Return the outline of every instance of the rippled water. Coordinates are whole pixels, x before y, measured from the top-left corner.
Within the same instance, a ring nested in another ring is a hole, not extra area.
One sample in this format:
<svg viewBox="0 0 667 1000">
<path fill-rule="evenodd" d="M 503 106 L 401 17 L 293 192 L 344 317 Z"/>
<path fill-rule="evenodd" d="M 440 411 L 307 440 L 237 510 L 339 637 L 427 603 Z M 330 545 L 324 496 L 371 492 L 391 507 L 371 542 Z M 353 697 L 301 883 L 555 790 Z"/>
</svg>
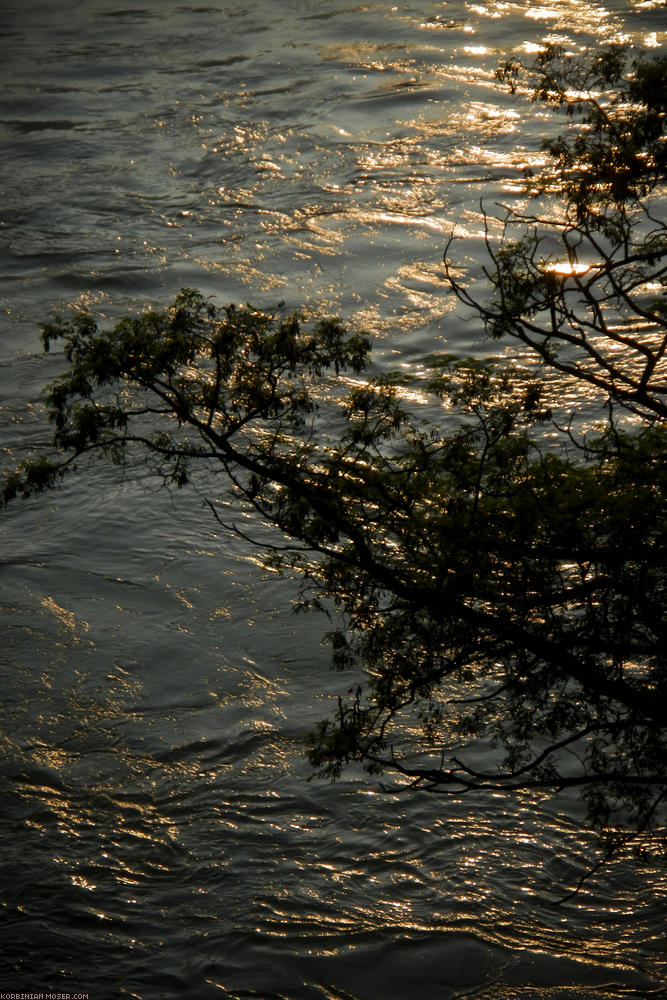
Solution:
<svg viewBox="0 0 667 1000">
<path fill-rule="evenodd" d="M 593 843 L 571 802 L 489 800 L 460 803 L 386 796 L 365 776 L 350 774 L 336 786 L 311 781 L 302 753 L 303 731 L 326 713 L 337 682 L 320 641 L 323 622 L 290 615 L 294 582 L 263 576 L 251 551 L 216 529 L 198 496 L 149 492 L 140 477 L 124 482 L 98 466 L 58 492 L 3 514 L 0 577 L 2 640 L 0 988 L 89 990 L 92 998 L 248 998 L 562 1000 L 662 997 L 667 951 L 664 872 L 620 860 L 560 907 L 554 902 L 574 886 L 592 857 Z M 498 58 L 530 50 L 548 36 L 579 46 L 624 35 L 648 48 L 665 42 L 665 2 L 378 2 L 282 0 L 191 5 L 171 2 L 6 0 L 0 18 L 1 94 L 0 294 L 5 307 L 0 342 L 0 454 L 6 466 L 43 440 L 38 391 L 59 369 L 58 358 L 39 356 L 37 325 L 54 308 L 88 305 L 107 318 L 168 299 L 187 284 L 217 298 L 335 312 L 374 331 L 378 364 L 415 366 L 436 347 L 489 350 L 443 288 L 442 245 L 455 224 L 463 263 L 481 262 L 480 205 L 519 198 L 522 170 L 539 161 L 539 143 L 558 123 L 520 98 L 510 98 L 492 79 Z"/>
</svg>

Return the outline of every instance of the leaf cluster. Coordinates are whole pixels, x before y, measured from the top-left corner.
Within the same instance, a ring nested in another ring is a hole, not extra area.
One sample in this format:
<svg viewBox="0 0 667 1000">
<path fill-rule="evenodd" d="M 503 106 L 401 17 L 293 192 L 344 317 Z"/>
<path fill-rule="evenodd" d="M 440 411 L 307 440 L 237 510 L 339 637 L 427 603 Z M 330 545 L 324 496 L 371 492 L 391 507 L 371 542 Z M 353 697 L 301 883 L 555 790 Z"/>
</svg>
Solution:
<svg viewBox="0 0 667 1000">
<path fill-rule="evenodd" d="M 6 502 L 18 494 L 25 498 L 47 487 L 76 464 L 78 457 L 100 451 L 116 462 L 124 462 L 130 445 L 136 445 L 161 466 L 164 479 L 182 487 L 187 483 L 192 460 L 212 459 L 263 477 L 252 456 L 258 453 L 272 466 L 279 466 L 283 447 L 303 430 L 318 407 L 318 391 L 326 375 L 363 371 L 370 347 L 368 336 L 348 333 L 337 318 L 325 319 L 306 331 L 298 313 L 281 316 L 243 307 L 218 308 L 193 289 L 184 289 L 167 310 L 123 318 L 111 331 L 100 330 L 92 315 L 82 314 L 43 325 L 42 336 L 45 351 L 60 341 L 69 369 L 48 387 L 46 402 L 48 417 L 54 427 L 54 447 L 61 460 L 27 464 L 6 479 L 2 495 Z M 271 434 L 256 433 L 260 423 L 271 428 Z"/>
<path fill-rule="evenodd" d="M 664 178 L 667 170 L 667 57 L 661 55 L 631 59 L 629 47 L 623 44 L 611 44 L 597 51 L 588 59 L 577 58 L 561 44 L 552 43 L 546 46 L 529 69 L 510 59 L 495 74 L 515 92 L 519 82 L 532 80 L 532 99 L 557 107 L 576 122 L 576 127 L 543 145 L 553 159 L 556 190 L 564 195 L 576 220 L 591 223 L 594 218 L 602 228 L 608 221 L 609 213 L 623 213 L 627 206 L 647 197 Z"/>
<path fill-rule="evenodd" d="M 586 60 L 574 59 L 558 46 L 548 46 L 529 71 L 508 63 L 498 73 L 515 88 L 517 80 L 533 81 L 533 98 L 565 108 L 572 122 L 567 132 L 547 144 L 552 166 L 533 193 L 541 193 L 541 204 L 532 213 L 505 208 L 500 237 L 493 236 L 486 216 L 486 246 L 490 263 L 483 269 L 491 294 L 488 304 L 456 274 L 450 258 L 454 235 L 445 249 L 446 276 L 453 292 L 480 318 L 492 339 L 514 338 L 527 346 L 546 368 L 591 387 L 610 409 L 623 407 L 650 421 L 667 417 L 667 228 L 657 209 L 664 194 L 667 148 L 666 126 L 667 59 L 661 56 L 631 60 L 625 46 L 610 46 Z"/>
</svg>

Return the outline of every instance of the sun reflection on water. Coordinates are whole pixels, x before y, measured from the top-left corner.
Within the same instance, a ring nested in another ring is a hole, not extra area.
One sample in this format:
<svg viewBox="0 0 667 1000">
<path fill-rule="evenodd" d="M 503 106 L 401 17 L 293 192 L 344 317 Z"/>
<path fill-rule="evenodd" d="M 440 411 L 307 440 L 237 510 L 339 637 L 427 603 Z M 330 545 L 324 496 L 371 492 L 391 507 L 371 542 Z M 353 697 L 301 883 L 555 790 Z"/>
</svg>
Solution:
<svg viewBox="0 0 667 1000">
<path fill-rule="evenodd" d="M 227 540 L 174 549 L 173 532 L 201 537 L 202 519 L 154 499 L 155 520 L 141 520 L 139 501 L 130 494 L 127 525 L 110 517 L 117 496 L 99 513 L 108 484 L 95 479 L 91 495 L 69 494 L 43 522 L 27 510 L 13 543 L 21 557 L 2 596 L 8 631 L 5 719 L 1 745 L 13 826 L 8 856 L 24 845 L 26 861 L 3 888 L 3 912 L 67 931 L 67 939 L 49 939 L 42 954 L 62 955 L 81 928 L 86 963 L 113 938 L 124 972 L 165 966 L 174 978 L 197 963 L 236 996 L 235 962 L 255 993 L 261 969 L 305 983 L 304 961 L 325 956 L 371 970 L 366 997 L 379 995 L 378 976 L 395 951 L 412 974 L 410 946 L 437 941 L 432 969 L 455 976 L 464 963 L 489 976 L 500 960 L 518 983 L 549 975 L 565 955 L 568 975 L 586 963 L 598 994 L 625 969 L 630 983 L 664 958 L 664 871 L 646 873 L 647 893 L 638 901 L 630 857 L 563 911 L 551 903 L 563 886 L 575 885 L 595 845 L 582 827 L 531 799 L 514 814 L 499 797 L 474 812 L 456 801 L 445 809 L 369 790 L 369 778 L 357 775 L 334 789 L 306 781 L 302 731 L 327 712 L 328 658 L 318 645 L 321 631 L 280 615 L 290 601 L 279 582 L 257 583 L 262 564 L 255 554 L 234 563 Z M 556 37 L 574 50 L 621 35 L 622 20 L 603 5 L 575 0 L 545 5 L 499 2 L 395 7 L 382 23 L 386 44 L 370 36 L 364 4 L 322 21 L 313 65 L 299 66 L 317 15 L 301 20 L 298 39 L 254 31 L 264 58 L 200 67 L 203 33 L 191 43 L 195 81 L 178 60 L 181 43 L 144 48 L 146 128 L 133 94 L 126 120 L 128 174 L 118 167 L 120 127 L 108 153 L 104 136 L 84 123 L 66 134 L 90 142 L 79 158 L 69 149 L 52 173 L 47 222 L 40 226 L 39 204 L 12 237 L 13 264 L 31 299 L 42 275 L 50 276 L 48 298 L 113 316 L 123 297 L 135 305 L 183 283 L 204 284 L 219 297 L 288 298 L 309 311 L 338 312 L 374 334 L 378 364 L 423 376 L 425 358 L 436 349 L 485 352 L 479 330 L 466 326 L 443 285 L 441 261 L 444 239 L 457 226 L 463 264 L 479 267 L 486 230 L 478 202 L 525 204 L 524 170 L 545 165 L 539 142 L 554 123 L 522 98 L 507 95 L 492 76 L 499 57 L 531 56 Z M 119 106 L 131 75 L 115 78 L 86 82 L 84 105 L 112 93 Z M 71 160 L 104 181 L 104 189 L 74 200 Z M 337 1000 L 353 993 L 324 985 L 320 964 L 311 989 Z M 581 387 L 564 383 L 560 399 L 567 408 L 582 407 Z M 640 25 L 633 38 L 652 49 L 665 37 Z M 587 265 L 555 262 L 554 274 L 579 277 Z M 508 987 L 481 985 L 474 995 L 509 998 Z M 136 539 L 136 553 L 119 551 L 120 529 Z M 400 390 L 411 404 L 425 403 L 417 384 Z M 76 577 L 71 552 L 97 568 Z M 109 953 L 96 975 L 120 974 Z M 27 427 L 32 410 L 21 401 L 14 416 Z M 92 913 L 109 937 L 97 938 L 86 920 Z M 663 0 L 645 0 L 636 10 L 660 12 Z M 253 575 L 242 600 L 239 581 L 246 565 Z M 291 78 L 269 60 L 296 62 Z M 238 5 L 238 17 L 250 17 L 256 5 Z M 135 993 L 149 998 L 153 984 L 138 984 Z M 514 353 L 516 367 L 529 368 L 530 358 Z M 170 80 L 179 103 L 166 108 Z M 240 51 L 254 32 L 234 37 Z M 189 983 L 164 987 L 185 996 Z"/>
</svg>

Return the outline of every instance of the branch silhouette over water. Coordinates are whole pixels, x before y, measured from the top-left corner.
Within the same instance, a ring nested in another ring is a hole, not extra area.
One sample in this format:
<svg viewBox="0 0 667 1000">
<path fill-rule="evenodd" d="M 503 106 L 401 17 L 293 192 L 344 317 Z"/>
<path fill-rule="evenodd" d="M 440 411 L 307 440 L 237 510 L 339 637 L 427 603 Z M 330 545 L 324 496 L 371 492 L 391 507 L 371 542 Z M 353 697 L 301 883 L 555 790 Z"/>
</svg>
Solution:
<svg viewBox="0 0 667 1000">
<path fill-rule="evenodd" d="M 608 416 L 604 426 L 580 439 L 554 420 L 555 401 L 546 375 L 495 362 L 436 356 L 420 389 L 431 397 L 428 421 L 407 407 L 406 375 L 367 378 L 371 339 L 332 318 L 308 325 L 299 315 L 215 305 L 186 288 L 166 310 L 126 318 L 108 331 L 84 314 L 43 327 L 45 349 L 61 342 L 69 368 L 48 389 L 47 408 L 54 430 L 53 451 L 5 477 L 4 502 L 49 488 L 88 457 L 99 454 L 124 467 L 141 456 L 161 482 L 181 488 L 200 480 L 221 525 L 219 501 L 226 498 L 276 529 L 276 543 L 262 544 L 267 563 L 300 573 L 302 605 L 329 613 L 332 665 L 350 677 L 347 693 L 310 738 L 309 757 L 318 774 L 335 778 L 353 761 L 396 782 L 392 789 L 450 795 L 579 792 L 604 840 L 605 859 L 628 836 L 650 845 L 666 792 L 667 411 L 667 303 L 663 294 L 667 235 L 651 209 L 664 178 L 664 88 L 667 60 L 636 62 L 628 74 L 625 51 L 613 46 L 584 68 L 553 48 L 538 60 L 536 96 L 583 115 L 589 130 L 551 145 L 555 168 L 535 196 L 548 199 L 557 179 L 566 202 L 559 217 L 508 213 L 498 247 L 487 237 L 492 304 L 480 305 L 446 258 L 450 288 L 482 318 L 492 338 L 515 337 L 539 356 L 545 366 L 599 392 Z M 496 748 L 497 771 L 474 763 L 480 740 Z M 565 255 L 545 255 L 542 248 L 556 237 Z M 634 160 L 616 146 L 632 138 Z M 604 84 L 607 100 L 586 96 Z"/>
</svg>

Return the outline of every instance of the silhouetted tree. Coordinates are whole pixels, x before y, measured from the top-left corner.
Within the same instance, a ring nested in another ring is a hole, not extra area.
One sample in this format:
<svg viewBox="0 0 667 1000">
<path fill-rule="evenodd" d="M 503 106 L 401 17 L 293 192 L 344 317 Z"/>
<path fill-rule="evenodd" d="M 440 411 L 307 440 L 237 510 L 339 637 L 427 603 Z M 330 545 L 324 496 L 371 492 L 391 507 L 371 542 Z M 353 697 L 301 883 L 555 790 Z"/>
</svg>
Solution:
<svg viewBox="0 0 667 1000">
<path fill-rule="evenodd" d="M 664 221 L 664 182 L 667 169 L 667 57 L 636 60 L 628 73 L 628 50 L 613 44 L 586 63 L 569 57 L 559 45 L 545 48 L 531 74 L 509 61 L 497 75 L 513 84 L 534 77 L 533 97 L 565 110 L 576 123 L 564 136 L 545 143 L 552 165 L 533 185 L 533 194 L 542 196 L 543 210 L 532 214 L 506 210 L 502 238 L 495 240 L 486 232 L 490 264 L 483 272 L 494 293 L 490 305 L 483 305 L 456 276 L 449 258 L 453 237 L 445 253 L 446 274 L 455 293 L 481 317 L 492 339 L 515 338 L 529 347 L 549 367 L 601 390 L 612 405 L 620 404 L 648 419 L 667 417 L 667 305 L 664 294 L 667 265 L 667 226 Z"/>
<path fill-rule="evenodd" d="M 242 505 L 279 529 L 266 559 L 302 574 L 302 602 L 330 613 L 333 666 L 352 675 L 346 695 L 310 739 L 309 758 L 320 773 L 335 777 L 352 761 L 407 787 L 445 794 L 578 788 L 609 846 L 626 830 L 640 835 L 656 824 L 667 788 L 665 768 L 667 685 L 667 438 L 663 360 L 665 344 L 665 232 L 650 209 L 664 175 L 664 60 L 639 61 L 627 77 L 624 51 L 613 48 L 587 69 L 551 49 L 536 66 L 539 99 L 567 103 L 574 79 L 579 94 L 572 113 L 593 116 L 591 126 L 551 145 L 565 208 L 558 218 L 509 214 L 507 225 L 525 230 L 519 240 L 488 241 L 493 302 L 482 306 L 449 269 L 450 286 L 483 318 L 492 337 L 515 336 L 529 345 L 548 365 L 602 390 L 610 411 L 606 425 L 580 443 L 566 430 L 555 443 L 548 389 L 540 376 L 489 361 L 435 357 L 426 390 L 447 418 L 423 420 L 404 403 L 404 377 L 364 378 L 371 342 L 332 319 L 308 326 L 299 316 L 230 307 L 219 309 L 192 290 L 184 290 L 169 309 L 125 319 L 106 332 L 87 314 L 43 327 L 45 349 L 62 341 L 69 368 L 48 388 L 47 407 L 54 429 L 55 452 L 6 476 L 4 501 L 46 489 L 87 456 L 99 453 L 120 464 L 141 453 L 164 482 L 182 486 L 203 475 L 215 515 L 223 523 L 218 472 Z M 479 765 L 478 746 L 496 746 L 497 768 Z M 555 236 L 564 252 L 543 253 L 544 241 Z M 618 406 L 635 414 L 627 427 L 615 417 Z M 345 371 L 357 375 L 351 392 L 339 379 Z M 636 154 L 616 146 L 632 134 Z M 591 96 L 590 87 L 605 84 L 605 95 Z M 614 156 L 597 152 L 605 142 Z"/>
</svg>

